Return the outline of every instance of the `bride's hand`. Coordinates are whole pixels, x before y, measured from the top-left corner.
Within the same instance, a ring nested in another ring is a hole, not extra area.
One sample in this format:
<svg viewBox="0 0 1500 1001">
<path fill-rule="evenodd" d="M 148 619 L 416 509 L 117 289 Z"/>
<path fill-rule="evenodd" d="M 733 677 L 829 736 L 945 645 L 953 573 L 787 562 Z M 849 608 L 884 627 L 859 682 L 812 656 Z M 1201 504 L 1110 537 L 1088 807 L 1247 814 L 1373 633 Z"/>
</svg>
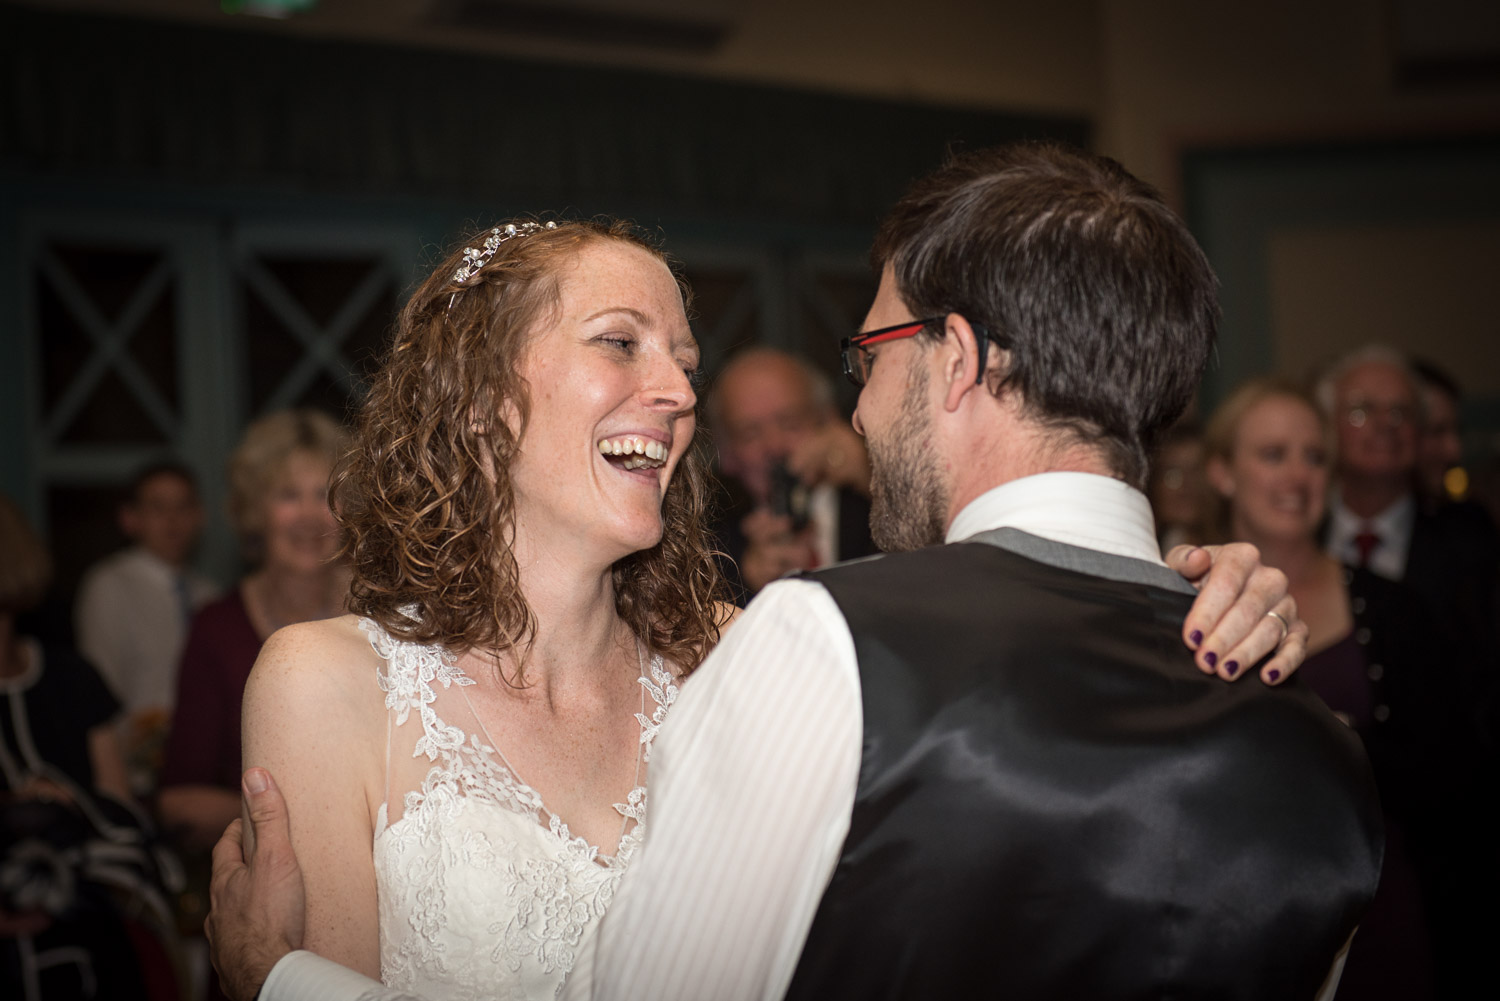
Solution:
<svg viewBox="0 0 1500 1001">
<path fill-rule="evenodd" d="M 1297 617 L 1295 600 L 1289 595 L 1287 578 L 1281 571 L 1262 565 L 1257 548 L 1243 542 L 1220 546 L 1178 546 L 1166 555 L 1166 563 L 1196 586 L 1200 592 L 1183 625 L 1183 641 L 1196 652 L 1195 659 L 1201 670 L 1229 679 L 1240 677 L 1244 668 L 1275 652 L 1260 668 L 1259 675 L 1266 684 L 1279 684 L 1299 668 L 1306 655 L 1307 625 Z"/>
</svg>

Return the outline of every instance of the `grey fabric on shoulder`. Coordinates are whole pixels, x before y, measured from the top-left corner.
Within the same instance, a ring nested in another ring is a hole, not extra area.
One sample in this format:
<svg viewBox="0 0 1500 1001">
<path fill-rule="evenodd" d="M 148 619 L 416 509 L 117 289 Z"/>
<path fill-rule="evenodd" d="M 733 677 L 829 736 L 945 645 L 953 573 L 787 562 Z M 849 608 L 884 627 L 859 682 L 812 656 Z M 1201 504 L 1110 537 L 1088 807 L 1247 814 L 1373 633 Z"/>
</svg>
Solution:
<svg viewBox="0 0 1500 1001">
<path fill-rule="evenodd" d="M 1179 574 L 1163 566 L 1145 561 L 1056 542 L 1013 528 L 1005 527 L 975 534 L 959 543 L 978 543 L 991 545 L 1048 565 L 1114 581 L 1142 584 L 1189 595 L 1196 595 L 1198 591 Z"/>
</svg>

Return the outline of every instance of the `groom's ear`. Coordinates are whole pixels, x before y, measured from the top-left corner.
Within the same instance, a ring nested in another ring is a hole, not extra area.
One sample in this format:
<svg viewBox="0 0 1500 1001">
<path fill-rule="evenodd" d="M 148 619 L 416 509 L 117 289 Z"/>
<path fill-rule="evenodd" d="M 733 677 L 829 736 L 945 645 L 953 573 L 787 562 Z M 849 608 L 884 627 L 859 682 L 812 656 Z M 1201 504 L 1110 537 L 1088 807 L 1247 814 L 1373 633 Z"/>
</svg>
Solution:
<svg viewBox="0 0 1500 1001">
<path fill-rule="evenodd" d="M 1008 353 L 980 338 L 968 320 L 959 313 L 949 313 L 944 322 L 944 334 L 940 344 L 944 409 L 955 412 L 970 393 L 976 391 L 988 393 L 988 383 L 995 377 L 994 372 L 997 366 L 1002 373 L 1008 363 Z M 981 379 L 981 366 L 985 371 L 985 377 Z M 980 354 L 986 345 L 989 349 Z"/>
</svg>

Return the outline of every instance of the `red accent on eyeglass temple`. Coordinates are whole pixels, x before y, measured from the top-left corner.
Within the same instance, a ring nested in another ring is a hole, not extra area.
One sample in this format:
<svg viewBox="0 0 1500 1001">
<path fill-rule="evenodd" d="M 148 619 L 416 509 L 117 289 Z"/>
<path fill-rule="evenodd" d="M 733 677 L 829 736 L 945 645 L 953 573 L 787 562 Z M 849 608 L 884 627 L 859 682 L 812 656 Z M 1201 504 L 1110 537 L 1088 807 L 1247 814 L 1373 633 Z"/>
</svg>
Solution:
<svg viewBox="0 0 1500 1001">
<path fill-rule="evenodd" d="M 926 325 L 926 321 L 919 321 L 882 332 L 867 338 L 853 338 L 854 343 L 860 346 L 880 343 L 889 340 L 901 338 L 908 335 L 911 330 L 920 328 Z"/>
</svg>

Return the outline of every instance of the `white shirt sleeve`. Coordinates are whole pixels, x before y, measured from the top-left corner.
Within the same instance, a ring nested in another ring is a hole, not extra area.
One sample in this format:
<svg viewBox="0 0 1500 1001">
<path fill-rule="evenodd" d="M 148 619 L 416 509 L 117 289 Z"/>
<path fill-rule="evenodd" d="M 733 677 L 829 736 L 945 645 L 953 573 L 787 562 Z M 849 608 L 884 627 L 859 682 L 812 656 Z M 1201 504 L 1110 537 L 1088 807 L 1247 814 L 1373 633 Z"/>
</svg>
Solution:
<svg viewBox="0 0 1500 1001">
<path fill-rule="evenodd" d="M 832 598 L 821 584 L 789 579 L 766 587 L 701 667 L 688 679 L 652 750 L 646 837 L 596 935 L 585 941 L 563 998 L 745 1001 L 780 999 L 788 988 L 807 934 L 848 832 L 862 753 L 862 703 L 853 639 Z"/>
<path fill-rule="evenodd" d="M 272 969 L 258 995 L 258 1001 L 423 1001 L 419 997 L 386 988 L 378 982 L 329 960 L 306 951 L 295 951 L 282 957 Z"/>
</svg>

